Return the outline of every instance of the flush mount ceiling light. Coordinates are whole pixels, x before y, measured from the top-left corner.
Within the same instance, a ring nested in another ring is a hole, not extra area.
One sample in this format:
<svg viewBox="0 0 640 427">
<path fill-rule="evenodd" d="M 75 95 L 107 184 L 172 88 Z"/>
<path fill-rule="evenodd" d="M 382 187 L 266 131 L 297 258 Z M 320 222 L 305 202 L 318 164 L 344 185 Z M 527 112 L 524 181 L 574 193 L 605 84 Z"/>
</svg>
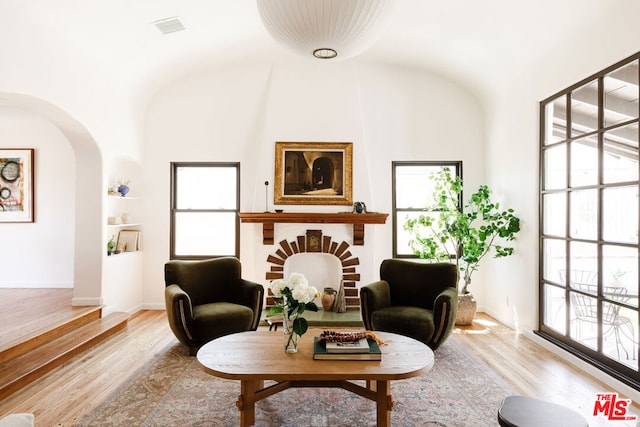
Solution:
<svg viewBox="0 0 640 427">
<path fill-rule="evenodd" d="M 263 23 L 273 38 L 300 53 L 322 59 L 345 59 L 360 54 L 373 44 L 394 0 L 257 0 L 258 9 Z"/>
</svg>

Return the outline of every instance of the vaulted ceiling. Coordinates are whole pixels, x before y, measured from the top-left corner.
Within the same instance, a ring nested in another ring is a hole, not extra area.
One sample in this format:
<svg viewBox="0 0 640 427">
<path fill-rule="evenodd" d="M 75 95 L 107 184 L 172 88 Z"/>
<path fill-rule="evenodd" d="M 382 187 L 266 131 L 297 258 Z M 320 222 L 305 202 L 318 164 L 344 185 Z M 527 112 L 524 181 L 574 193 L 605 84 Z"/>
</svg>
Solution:
<svg viewBox="0 0 640 427">
<path fill-rule="evenodd" d="M 13 36 L 3 33 L 0 43 L 7 49 L 20 48 L 20 42 L 33 37 L 41 37 L 67 49 L 77 49 L 102 68 L 129 79 L 134 86 L 162 82 L 204 67 L 236 62 L 259 60 L 285 60 L 298 57 L 273 41 L 262 25 L 255 0 L 55 0 L 0 0 L 0 27 L 12 29 Z M 376 43 L 357 59 L 380 61 L 424 68 L 457 81 L 481 96 L 500 88 L 517 78 L 519 71 L 534 64 L 537 58 L 550 50 L 561 48 L 586 31 L 597 31 L 611 14 L 624 14 L 627 7 L 637 8 L 635 0 L 542 0 L 534 1 L 512 0 L 396 0 L 389 18 Z M 168 17 L 178 17 L 186 30 L 164 35 L 151 23 Z"/>
</svg>

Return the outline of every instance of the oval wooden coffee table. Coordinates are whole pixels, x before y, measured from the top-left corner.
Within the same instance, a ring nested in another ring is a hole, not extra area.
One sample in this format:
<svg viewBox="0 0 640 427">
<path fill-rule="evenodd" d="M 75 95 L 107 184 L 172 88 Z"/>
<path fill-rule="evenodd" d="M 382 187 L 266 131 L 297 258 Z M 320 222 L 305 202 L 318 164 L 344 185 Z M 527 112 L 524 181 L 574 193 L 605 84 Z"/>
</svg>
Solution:
<svg viewBox="0 0 640 427">
<path fill-rule="evenodd" d="M 284 341 L 281 333 L 264 331 L 243 332 L 222 337 L 205 344 L 197 353 L 197 359 L 206 372 L 218 377 L 241 381 L 241 391 L 236 404 L 240 411 L 241 427 L 248 427 L 255 423 L 255 402 L 292 387 L 339 387 L 376 402 L 378 427 L 390 426 L 391 411 L 394 403 L 390 392 L 390 381 L 405 379 L 423 374 L 433 367 L 434 355 L 430 348 L 419 341 L 396 334 L 381 332 L 375 332 L 386 344 L 381 346 L 382 361 L 355 361 L 313 360 L 313 337 L 319 335 L 321 331 L 311 329 L 300 338 L 298 353 L 290 354 L 284 353 Z M 273 380 L 277 383 L 264 388 L 264 380 Z M 356 384 L 351 380 L 366 380 L 366 387 Z"/>
</svg>

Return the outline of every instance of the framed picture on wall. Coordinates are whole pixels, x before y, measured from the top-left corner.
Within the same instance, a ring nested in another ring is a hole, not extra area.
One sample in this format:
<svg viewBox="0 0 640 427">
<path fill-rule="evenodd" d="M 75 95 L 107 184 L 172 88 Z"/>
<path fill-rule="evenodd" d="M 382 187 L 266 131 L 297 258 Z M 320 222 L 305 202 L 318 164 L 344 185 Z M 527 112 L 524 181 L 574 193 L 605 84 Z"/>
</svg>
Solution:
<svg viewBox="0 0 640 427">
<path fill-rule="evenodd" d="M 274 204 L 352 205 L 352 142 L 276 142 L 275 165 Z"/>
<path fill-rule="evenodd" d="M 34 149 L 14 149 L 0 148 L 0 222 L 34 222 Z"/>
</svg>

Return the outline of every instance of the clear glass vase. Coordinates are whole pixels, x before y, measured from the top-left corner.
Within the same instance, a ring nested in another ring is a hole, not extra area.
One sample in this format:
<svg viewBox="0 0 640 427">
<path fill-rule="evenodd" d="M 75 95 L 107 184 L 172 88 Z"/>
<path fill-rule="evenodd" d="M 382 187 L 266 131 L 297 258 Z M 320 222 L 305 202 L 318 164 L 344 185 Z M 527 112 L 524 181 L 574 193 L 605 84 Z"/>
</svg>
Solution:
<svg viewBox="0 0 640 427">
<path fill-rule="evenodd" d="M 284 349 L 286 353 L 298 353 L 298 347 L 299 335 L 294 332 L 293 328 L 293 324 L 295 317 L 291 317 L 287 316 L 286 311 L 283 314 L 283 327 L 284 345 Z"/>
</svg>

